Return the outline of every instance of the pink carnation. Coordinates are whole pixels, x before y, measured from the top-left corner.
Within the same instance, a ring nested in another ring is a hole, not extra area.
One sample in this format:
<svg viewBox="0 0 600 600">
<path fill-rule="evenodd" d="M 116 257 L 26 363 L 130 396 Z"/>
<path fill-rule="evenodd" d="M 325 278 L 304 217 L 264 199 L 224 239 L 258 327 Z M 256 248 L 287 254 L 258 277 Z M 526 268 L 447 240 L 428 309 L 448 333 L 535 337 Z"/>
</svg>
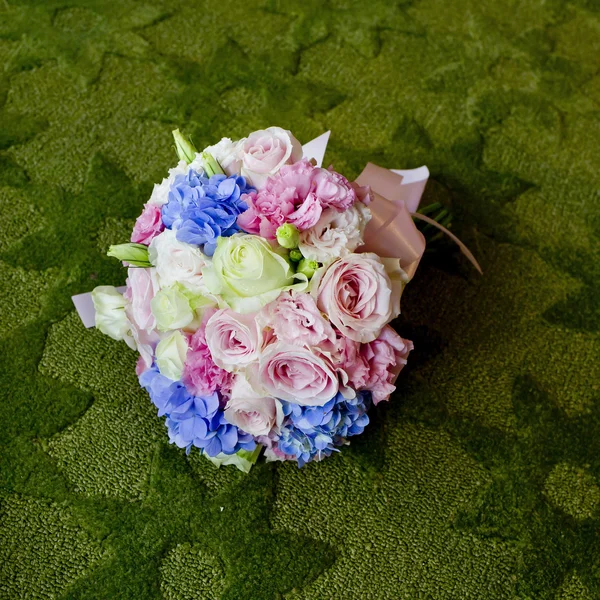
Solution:
<svg viewBox="0 0 600 600">
<path fill-rule="evenodd" d="M 366 389 L 371 390 L 374 404 L 384 400 L 388 400 L 392 392 L 396 389 L 394 384 L 400 372 L 407 362 L 408 355 L 414 348 L 413 343 L 400 337 L 390 326 L 385 326 L 377 339 L 360 347 L 360 357 L 356 357 L 357 367 L 354 373 L 360 374 L 360 384 L 359 389 Z M 363 372 L 364 365 L 368 366 L 367 377 L 363 380 Z"/>
<path fill-rule="evenodd" d="M 268 178 L 263 189 L 243 196 L 243 200 L 248 204 L 249 208 L 238 217 L 238 224 L 245 232 L 258 234 L 268 239 L 275 239 L 277 228 L 286 222 L 292 223 L 301 231 L 314 226 L 321 216 L 322 208 L 320 201 L 311 191 L 314 187 L 312 180 L 314 167 L 307 159 L 292 164 L 282 166 L 276 175 Z"/>
<path fill-rule="evenodd" d="M 357 199 L 355 189 L 344 176 L 336 172 L 330 167 L 329 170 L 321 168 L 315 169 L 313 175 L 313 185 L 315 194 L 323 208 L 332 207 L 339 211 L 343 211 L 351 207 Z"/>
<path fill-rule="evenodd" d="M 205 335 L 206 323 L 211 311 L 206 311 L 210 313 L 205 316 L 202 326 L 189 338 L 189 349 L 186 356 L 182 380 L 188 390 L 195 395 L 210 394 L 217 390 L 226 391 L 231 388 L 232 375 L 215 364 L 207 344 Z"/>
<path fill-rule="evenodd" d="M 268 239 L 276 239 L 276 229 L 285 223 L 288 216 L 294 212 L 294 188 L 287 188 L 279 196 L 265 189 L 260 192 L 253 192 L 243 196 L 243 200 L 248 204 L 248 209 L 238 217 L 237 223 L 245 232 L 256 234 Z"/>
<path fill-rule="evenodd" d="M 131 242 L 149 245 L 152 240 L 160 233 L 164 230 L 164 226 L 161 216 L 161 207 L 150 204 L 146 204 L 141 214 L 137 219 L 131 237 Z"/>
</svg>

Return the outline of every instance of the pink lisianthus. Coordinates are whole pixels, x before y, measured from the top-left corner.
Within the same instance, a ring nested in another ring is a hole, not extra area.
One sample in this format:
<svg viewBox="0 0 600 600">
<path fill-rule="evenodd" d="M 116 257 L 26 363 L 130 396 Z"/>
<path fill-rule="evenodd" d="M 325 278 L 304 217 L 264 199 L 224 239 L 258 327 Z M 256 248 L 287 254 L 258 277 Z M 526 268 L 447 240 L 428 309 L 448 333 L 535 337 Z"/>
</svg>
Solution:
<svg viewBox="0 0 600 600">
<path fill-rule="evenodd" d="M 130 321 L 135 324 L 138 329 L 144 330 L 149 332 L 156 327 L 156 322 L 151 309 L 151 301 L 159 290 L 159 287 L 155 268 L 136 268 L 130 267 L 128 270 L 128 277 L 126 281 L 126 289 L 124 296 L 128 303 L 127 313 Z"/>
<path fill-rule="evenodd" d="M 392 392 L 396 389 L 394 384 L 400 372 L 407 363 L 408 354 L 414 349 L 413 342 L 404 339 L 393 330 L 390 326 L 386 326 L 377 339 L 360 347 L 360 360 L 368 366 L 368 374 L 366 378 L 361 384 L 359 389 L 368 389 L 372 394 L 373 402 L 376 406 L 378 402 L 388 400 Z"/>
<path fill-rule="evenodd" d="M 232 377 L 229 373 L 215 364 L 206 341 L 205 329 L 208 318 L 212 312 L 208 310 L 201 326 L 189 339 L 189 349 L 186 356 L 182 378 L 183 383 L 190 392 L 195 395 L 209 394 L 218 391 L 227 393 L 231 386 Z"/>
<path fill-rule="evenodd" d="M 130 324 L 130 331 L 140 356 L 136 368 L 136 372 L 140 373 L 152 366 L 156 346 L 160 340 L 160 336 L 155 330 L 156 322 L 151 310 L 151 301 L 159 289 L 155 268 L 134 268 L 130 267 L 128 271 L 127 286 L 123 296 L 127 302 L 125 312 Z"/>
<path fill-rule="evenodd" d="M 161 216 L 161 206 L 146 203 L 141 214 L 137 219 L 131 237 L 131 242 L 149 245 L 152 240 L 160 233 L 164 230 L 164 226 Z"/>
<path fill-rule="evenodd" d="M 276 337 L 285 343 L 310 347 L 318 346 L 326 341 L 335 342 L 336 338 L 333 328 L 320 312 L 314 300 L 309 294 L 287 292 L 280 295 L 277 300 L 267 305 L 260 314 L 260 320 L 273 329 Z"/>
<path fill-rule="evenodd" d="M 339 353 L 338 356 L 338 363 L 340 367 L 347 375 L 349 384 L 356 390 L 364 389 L 366 383 L 369 379 L 369 365 L 361 353 L 361 344 L 338 333 L 337 348 Z"/>
<path fill-rule="evenodd" d="M 353 205 L 357 198 L 355 190 L 348 180 L 342 175 L 336 172 L 330 166 L 329 170 L 321 168 L 315 169 L 313 175 L 315 194 L 323 208 L 332 207 L 339 211 L 343 211 L 349 208 Z"/>
</svg>

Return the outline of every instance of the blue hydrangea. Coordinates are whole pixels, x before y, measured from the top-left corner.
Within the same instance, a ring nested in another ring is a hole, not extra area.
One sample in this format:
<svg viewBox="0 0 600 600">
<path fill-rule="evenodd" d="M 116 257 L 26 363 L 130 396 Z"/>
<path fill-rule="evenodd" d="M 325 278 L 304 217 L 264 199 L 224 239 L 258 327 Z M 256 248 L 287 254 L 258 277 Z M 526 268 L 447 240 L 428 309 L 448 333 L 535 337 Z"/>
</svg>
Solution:
<svg viewBox="0 0 600 600">
<path fill-rule="evenodd" d="M 254 188 L 249 187 L 243 177 L 235 175 L 228 176 L 217 174 L 209 178 L 191 169 L 185 174 L 176 175 L 169 192 L 168 201 L 162 208 L 162 221 L 167 228 L 176 230 L 176 236 L 179 241 L 201 246 L 205 254 L 212 256 L 216 247 L 216 241 L 219 236 L 228 237 L 241 230 L 237 224 L 237 216 L 248 208 L 245 202 L 241 200 L 242 194 L 252 192 Z"/>
<path fill-rule="evenodd" d="M 330 456 L 337 448 L 345 443 L 347 437 L 361 434 L 369 421 L 367 411 L 371 402 L 370 392 L 358 392 L 354 399 L 348 400 L 339 394 L 323 406 L 317 407 L 301 406 L 297 404 L 282 401 L 283 410 L 285 417 L 277 444 L 278 451 L 296 458 L 300 467 L 312 460 Z"/>
<path fill-rule="evenodd" d="M 203 397 L 191 395 L 181 382 L 171 380 L 161 374 L 155 366 L 139 376 L 140 385 L 147 390 L 152 401 L 158 409 L 158 416 L 165 416 L 170 441 L 189 453 L 193 445 L 212 457 L 222 454 L 232 455 L 241 450 L 253 451 L 256 445 L 252 436 L 226 421 L 216 392 Z"/>
</svg>

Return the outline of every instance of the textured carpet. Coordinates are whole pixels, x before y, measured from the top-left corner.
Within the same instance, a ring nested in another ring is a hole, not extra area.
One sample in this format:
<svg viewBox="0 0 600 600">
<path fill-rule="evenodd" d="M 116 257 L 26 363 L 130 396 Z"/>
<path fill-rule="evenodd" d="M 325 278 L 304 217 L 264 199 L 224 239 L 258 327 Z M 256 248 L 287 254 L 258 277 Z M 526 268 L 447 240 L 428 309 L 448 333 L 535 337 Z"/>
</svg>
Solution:
<svg viewBox="0 0 600 600">
<path fill-rule="evenodd" d="M 0 9 L 0 310 L 0 598 L 305 600 L 372 599 L 600 599 L 600 193 L 600 5 L 597 0 L 454 0 L 294 2 L 135 0 L 7 0 Z M 218 470 L 193 451 L 190 456 L 167 444 L 165 429 L 135 379 L 133 352 L 80 323 L 69 297 L 100 284 L 123 284 L 125 272 L 104 254 L 109 244 L 125 240 L 152 187 L 175 161 L 169 131 L 180 125 L 200 147 L 225 135 L 233 137 L 274 123 L 292 129 L 303 142 L 332 129 L 326 162 L 355 177 L 368 159 L 386 167 L 409 168 L 427 164 L 433 174 L 424 201 L 438 200 L 454 210 L 454 229 L 480 258 L 485 274 L 481 278 L 449 244 L 430 254 L 406 292 L 398 331 L 415 341 L 416 349 L 389 405 L 378 407 L 366 433 L 338 456 L 299 470 L 293 465 L 259 465 L 248 477 L 229 467 Z"/>
</svg>

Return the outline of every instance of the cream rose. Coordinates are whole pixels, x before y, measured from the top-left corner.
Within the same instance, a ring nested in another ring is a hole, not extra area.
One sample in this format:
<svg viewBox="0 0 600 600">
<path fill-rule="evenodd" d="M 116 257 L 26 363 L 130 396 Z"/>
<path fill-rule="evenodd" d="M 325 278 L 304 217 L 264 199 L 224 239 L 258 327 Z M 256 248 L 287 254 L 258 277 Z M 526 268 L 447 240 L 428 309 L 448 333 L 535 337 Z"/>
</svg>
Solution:
<svg viewBox="0 0 600 600">
<path fill-rule="evenodd" d="M 158 343 L 156 347 L 156 364 L 161 374 L 175 381 L 180 380 L 182 375 L 186 356 L 188 351 L 188 343 L 186 337 L 178 330 L 172 332 Z"/>
</svg>

